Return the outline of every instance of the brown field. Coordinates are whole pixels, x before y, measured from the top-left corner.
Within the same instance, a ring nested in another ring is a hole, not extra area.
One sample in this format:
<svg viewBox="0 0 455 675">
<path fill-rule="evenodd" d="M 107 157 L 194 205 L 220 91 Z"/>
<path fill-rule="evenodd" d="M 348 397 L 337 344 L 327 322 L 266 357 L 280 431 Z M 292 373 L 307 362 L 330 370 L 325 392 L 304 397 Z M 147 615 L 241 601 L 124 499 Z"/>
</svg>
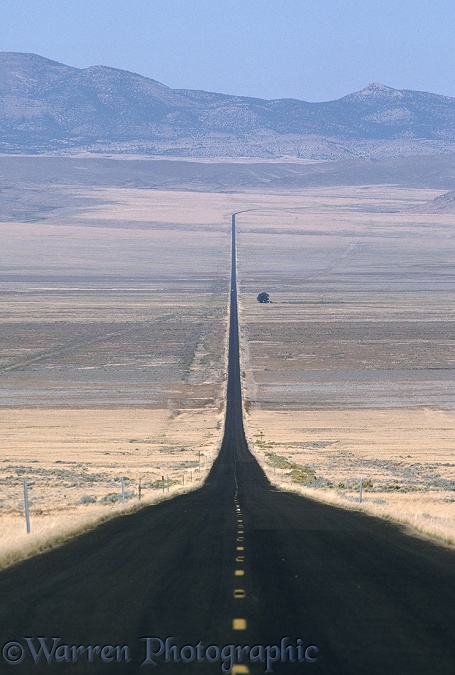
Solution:
<svg viewBox="0 0 455 675">
<path fill-rule="evenodd" d="M 60 208 L 45 220 L 31 223 L 18 221 L 2 223 L 3 272 L 0 283 L 0 301 L 3 320 L 0 341 L 1 404 L 0 516 L 3 534 L 0 552 L 6 561 L 22 554 L 24 546 L 33 550 L 76 526 L 120 511 L 120 479 L 124 478 L 127 508 L 139 503 L 139 480 L 142 503 L 167 497 L 177 490 L 193 488 L 204 477 L 219 446 L 224 410 L 226 317 L 229 264 L 229 219 L 224 221 L 222 208 L 214 196 L 118 189 L 102 191 L 104 206 Z M 31 511 L 32 533 L 26 536 L 23 512 L 23 480 L 28 480 Z"/>
<path fill-rule="evenodd" d="M 283 212 L 259 211 L 239 216 L 239 261 L 241 285 L 241 315 L 247 420 L 251 445 L 258 451 L 271 478 L 308 491 L 317 476 L 316 490 L 310 490 L 311 495 L 349 505 L 357 501 L 360 477 L 364 479 L 363 508 L 372 508 L 455 543 L 455 401 L 453 394 L 455 360 L 454 319 L 455 280 L 453 218 L 450 214 L 423 215 L 410 212 L 421 192 L 379 187 L 354 190 L 350 188 L 310 194 L 306 209 Z M 272 303 L 264 306 L 255 301 L 255 291 L 269 291 Z"/>
<path fill-rule="evenodd" d="M 172 496 L 174 490 L 191 489 L 202 481 L 219 446 L 223 420 L 230 213 L 258 208 L 238 217 L 243 360 L 248 434 L 272 479 L 321 497 L 353 504 L 361 475 L 366 481 L 363 508 L 374 502 L 385 513 L 400 518 L 406 510 L 420 517 L 426 530 L 450 540 L 455 523 L 453 367 L 455 356 L 453 337 L 454 305 L 453 229 L 450 215 L 408 212 L 442 191 L 383 186 L 327 187 L 292 190 L 219 193 L 123 188 L 67 187 L 68 201 L 60 184 L 58 203 L 40 219 L 23 220 L 20 211 L 0 224 L 2 236 L 0 367 L 2 385 L 0 395 L 0 520 L 3 533 L 1 555 L 5 563 L 96 520 L 139 504 L 138 489 L 141 480 L 142 503 Z M 26 536 L 23 512 L 23 479 L 30 484 L 32 534 Z M 254 298 L 262 289 L 271 293 L 272 305 L 259 305 Z M 306 487 L 306 466 L 319 479 L 316 487 Z M 125 477 L 126 504 L 119 504 L 120 477 Z M 291 464 L 282 468 L 275 456 L 282 456 Z"/>
<path fill-rule="evenodd" d="M 0 544 L 0 561 L 7 562 L 22 554 L 24 549 L 33 551 L 56 538 L 60 539 L 69 531 L 86 527 L 92 522 L 140 505 L 166 499 L 180 491 L 196 488 L 205 477 L 214 459 L 221 435 L 222 419 L 213 409 L 178 410 L 129 407 L 69 408 L 42 408 L 28 407 L 3 410 L 0 434 L 5 449 L 0 470 L 0 479 L 2 538 Z M 23 480 L 27 478 L 31 517 L 31 533 L 27 536 L 23 511 Z M 125 503 L 121 502 L 121 481 L 123 477 Z"/>
<path fill-rule="evenodd" d="M 260 462 L 270 479 L 282 489 L 294 489 L 308 496 L 352 508 L 361 508 L 381 516 L 392 517 L 423 532 L 437 537 L 447 542 L 455 543 L 455 443 L 454 439 L 455 411 L 428 409 L 386 409 L 303 410 L 282 411 L 256 410 L 248 415 L 250 445 L 254 447 Z M 362 506 L 359 502 L 361 477 L 363 481 Z"/>
</svg>

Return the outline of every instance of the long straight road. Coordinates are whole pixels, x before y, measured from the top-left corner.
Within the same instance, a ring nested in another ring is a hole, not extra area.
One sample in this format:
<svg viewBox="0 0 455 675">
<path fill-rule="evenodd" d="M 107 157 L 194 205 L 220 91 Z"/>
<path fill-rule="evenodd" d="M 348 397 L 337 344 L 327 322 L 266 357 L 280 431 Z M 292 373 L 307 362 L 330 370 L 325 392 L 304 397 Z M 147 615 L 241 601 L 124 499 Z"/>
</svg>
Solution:
<svg viewBox="0 0 455 675">
<path fill-rule="evenodd" d="M 221 449 L 205 484 L 196 491 L 109 522 L 55 550 L 0 572 L 0 673 L 180 673 L 184 675 L 227 672 L 240 673 L 303 673 L 349 675 L 452 675 L 455 671 L 455 552 L 424 540 L 404 535 L 398 526 L 357 513 L 353 513 L 273 489 L 248 449 L 243 428 L 239 351 L 236 270 L 236 216 L 232 215 L 232 259 L 228 375 L 225 431 Z"/>
</svg>

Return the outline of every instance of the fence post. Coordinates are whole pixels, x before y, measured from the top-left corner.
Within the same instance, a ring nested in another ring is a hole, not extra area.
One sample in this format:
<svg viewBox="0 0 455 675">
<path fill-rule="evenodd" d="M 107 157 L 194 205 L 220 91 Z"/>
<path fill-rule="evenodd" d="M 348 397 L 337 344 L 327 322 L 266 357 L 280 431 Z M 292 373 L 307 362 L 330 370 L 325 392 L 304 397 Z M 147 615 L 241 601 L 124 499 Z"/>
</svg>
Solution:
<svg viewBox="0 0 455 675">
<path fill-rule="evenodd" d="M 359 503 L 363 502 L 362 501 L 363 485 L 363 477 L 361 477 L 360 480 L 359 497 Z"/>
<path fill-rule="evenodd" d="M 164 475 L 162 475 L 162 491 L 164 494 Z"/>
<path fill-rule="evenodd" d="M 138 493 L 138 497 L 139 501 L 141 500 L 142 492 L 141 477 L 139 480 Z"/>
<path fill-rule="evenodd" d="M 30 533 L 31 529 L 30 524 L 29 503 L 28 494 L 28 484 L 26 478 L 24 481 L 24 505 L 25 509 L 26 529 L 27 533 Z"/>
</svg>

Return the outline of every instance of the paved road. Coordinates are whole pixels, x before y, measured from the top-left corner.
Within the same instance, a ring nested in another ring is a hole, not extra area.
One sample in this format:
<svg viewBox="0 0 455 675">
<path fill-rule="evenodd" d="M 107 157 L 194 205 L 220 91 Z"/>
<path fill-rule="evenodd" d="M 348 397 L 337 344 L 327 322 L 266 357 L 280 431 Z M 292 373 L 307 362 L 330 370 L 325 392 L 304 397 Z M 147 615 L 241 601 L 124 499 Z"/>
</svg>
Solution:
<svg viewBox="0 0 455 675">
<path fill-rule="evenodd" d="M 273 490 L 248 449 L 243 431 L 238 346 L 237 293 L 234 265 L 232 270 L 229 366 L 225 433 L 221 451 L 205 485 L 197 491 L 110 522 L 56 550 L 4 570 L 0 575 L 0 673 L 132 673 L 220 673 L 230 665 L 234 645 L 254 647 L 237 656 L 233 673 L 265 673 L 301 673 L 349 675 L 452 675 L 455 671 L 455 552 L 406 535 L 389 523 Z M 41 656 L 36 666 L 34 660 L 41 645 Z M 6 663 L 17 658 L 20 662 L 14 667 Z M 235 251 L 235 214 L 232 232 Z"/>
</svg>

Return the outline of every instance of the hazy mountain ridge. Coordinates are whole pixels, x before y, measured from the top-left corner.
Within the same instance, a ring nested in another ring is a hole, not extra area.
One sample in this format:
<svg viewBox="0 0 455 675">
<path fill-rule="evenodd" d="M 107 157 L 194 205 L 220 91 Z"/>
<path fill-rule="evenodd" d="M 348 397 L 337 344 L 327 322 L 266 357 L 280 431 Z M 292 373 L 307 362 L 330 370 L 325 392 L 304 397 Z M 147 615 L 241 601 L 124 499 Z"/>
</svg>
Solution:
<svg viewBox="0 0 455 675">
<path fill-rule="evenodd" d="M 450 191 L 438 196 L 429 202 L 417 208 L 415 212 L 426 213 L 455 213 L 455 190 L 450 190 Z"/>
<path fill-rule="evenodd" d="M 373 158 L 398 157 L 413 154 L 443 154 L 455 151 L 455 99 L 425 92 L 401 91 L 375 83 L 335 101 L 312 103 L 291 99 L 266 100 L 201 91 L 172 89 L 154 80 L 129 72 L 104 66 L 78 69 L 32 54 L 2 52 L 0 58 L 0 153 L 81 152 L 137 153 L 202 157 L 226 156 L 277 157 L 292 156 L 311 159 L 341 159 L 360 156 Z"/>
</svg>

